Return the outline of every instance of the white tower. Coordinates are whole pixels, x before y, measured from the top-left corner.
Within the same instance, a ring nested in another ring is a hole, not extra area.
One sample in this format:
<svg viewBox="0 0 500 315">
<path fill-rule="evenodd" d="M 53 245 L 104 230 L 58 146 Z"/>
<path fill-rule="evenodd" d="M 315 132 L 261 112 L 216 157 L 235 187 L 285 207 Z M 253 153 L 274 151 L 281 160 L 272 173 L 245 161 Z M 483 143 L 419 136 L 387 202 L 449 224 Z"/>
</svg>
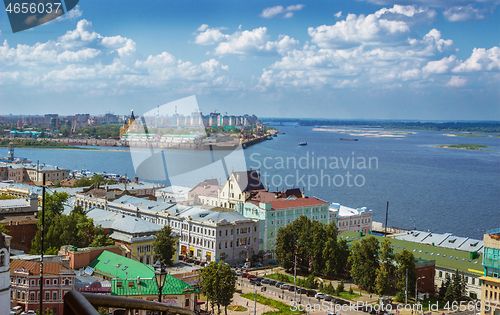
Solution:
<svg viewBox="0 0 500 315">
<path fill-rule="evenodd" d="M 5 238 L 2 232 L 0 232 L 0 315 L 8 315 L 10 312 L 10 265 L 9 267 L 10 256 L 7 244 L 6 243 Z"/>
</svg>

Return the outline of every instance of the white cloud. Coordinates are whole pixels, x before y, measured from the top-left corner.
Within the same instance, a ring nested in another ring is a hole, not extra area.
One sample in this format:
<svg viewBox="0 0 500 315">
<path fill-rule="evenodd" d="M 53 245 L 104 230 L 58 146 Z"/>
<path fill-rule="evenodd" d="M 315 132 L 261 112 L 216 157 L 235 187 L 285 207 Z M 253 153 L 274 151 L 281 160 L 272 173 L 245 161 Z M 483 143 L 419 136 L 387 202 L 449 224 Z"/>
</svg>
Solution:
<svg viewBox="0 0 500 315">
<path fill-rule="evenodd" d="M 464 86 L 467 82 L 467 80 L 466 79 L 459 76 L 452 76 L 451 78 L 445 85 L 449 87 L 460 87 Z"/>
<path fill-rule="evenodd" d="M 390 21 L 386 19 L 380 19 L 376 14 L 371 14 L 367 16 L 363 15 L 348 14 L 345 20 L 339 21 L 333 25 L 323 25 L 315 28 L 313 27 L 308 28 L 308 32 L 311 37 L 311 41 L 317 44 L 321 47 L 339 47 L 347 45 L 356 45 L 361 43 L 366 44 L 374 44 L 381 42 L 391 41 L 395 39 L 400 39 L 400 35 L 409 32 L 409 27 L 404 21 Z"/>
<path fill-rule="evenodd" d="M 206 24 L 202 24 L 197 30 L 198 32 L 202 32 L 206 30 L 206 28 L 207 30 L 209 26 Z"/>
<path fill-rule="evenodd" d="M 212 45 L 221 41 L 228 38 L 228 35 L 223 34 L 220 30 L 226 28 L 211 28 L 213 29 L 208 28 L 208 25 L 204 24 L 203 27 L 198 28 L 198 30 L 203 29 L 203 31 L 196 36 L 195 43 L 202 45 Z"/>
<path fill-rule="evenodd" d="M 340 18 L 342 15 L 342 11 L 340 11 L 335 14 L 334 15 L 335 17 Z"/>
<path fill-rule="evenodd" d="M 276 53 L 282 54 L 298 45 L 298 41 L 288 36 L 280 35 L 277 41 L 269 41 L 269 37 L 266 26 L 251 30 L 237 31 L 230 35 L 228 34 L 223 34 L 220 30 L 226 28 L 207 28 L 196 36 L 195 43 L 202 45 L 209 45 L 218 44 L 215 50 L 215 54 L 220 55 L 234 54 L 241 55 L 246 55 L 278 52 Z"/>
<path fill-rule="evenodd" d="M 273 7 L 269 7 L 263 10 L 261 14 L 258 16 L 265 18 L 270 18 L 274 17 L 279 14 L 283 12 L 284 12 L 284 10 L 283 6 L 275 6 Z"/>
<path fill-rule="evenodd" d="M 269 7 L 263 10 L 259 16 L 263 18 L 267 18 L 267 19 L 275 17 L 279 15 L 284 14 L 283 17 L 285 18 L 289 18 L 293 17 L 294 13 L 294 11 L 299 11 L 301 10 L 306 6 L 302 4 L 297 4 L 295 5 L 291 5 L 285 8 L 283 6 L 279 5 L 280 6 Z"/>
<path fill-rule="evenodd" d="M 80 5 L 76 5 L 73 9 L 68 12 L 63 16 L 57 19 L 57 21 L 70 20 L 75 20 L 80 17 L 81 17 L 83 13 L 80 9 Z"/>
<path fill-rule="evenodd" d="M 460 72 L 485 71 L 500 70 L 500 47 L 496 46 L 492 48 L 487 50 L 484 48 L 474 48 L 472 53 L 470 57 L 466 60 L 457 65 L 452 71 L 457 73 Z"/>
<path fill-rule="evenodd" d="M 450 71 L 457 63 L 456 56 L 452 55 L 448 57 L 444 57 L 443 59 L 436 61 L 429 61 L 426 66 L 424 66 L 422 70 L 427 73 L 433 73 L 437 74 L 446 73 Z"/>
<path fill-rule="evenodd" d="M 4 84 L 17 84 L 17 86 L 31 86 L 33 91 L 55 91 L 59 92 L 70 89 L 76 89 L 90 95 L 120 95 L 129 93 L 136 87 L 155 88 L 168 86 L 174 92 L 182 91 L 203 94 L 209 93 L 213 90 L 244 88 L 228 74 L 228 67 L 213 59 L 196 64 L 178 59 L 166 52 L 143 59 L 134 58 L 137 45 L 133 40 L 120 35 L 112 36 L 103 36 L 93 30 L 92 23 L 86 20 L 80 20 L 74 29 L 55 40 L 29 45 L 19 45 L 11 48 L 6 39 L 0 47 L 0 81 Z M 289 37 L 282 37 L 272 49 L 277 50 L 287 46 L 290 41 Z M 208 31 L 208 25 L 199 29 Z"/>
<path fill-rule="evenodd" d="M 458 21 L 477 20 L 484 19 L 485 15 L 484 17 L 482 10 L 475 8 L 470 4 L 466 6 L 459 6 L 453 7 L 446 9 L 443 13 L 444 17 L 449 21 L 455 22 Z"/>
</svg>

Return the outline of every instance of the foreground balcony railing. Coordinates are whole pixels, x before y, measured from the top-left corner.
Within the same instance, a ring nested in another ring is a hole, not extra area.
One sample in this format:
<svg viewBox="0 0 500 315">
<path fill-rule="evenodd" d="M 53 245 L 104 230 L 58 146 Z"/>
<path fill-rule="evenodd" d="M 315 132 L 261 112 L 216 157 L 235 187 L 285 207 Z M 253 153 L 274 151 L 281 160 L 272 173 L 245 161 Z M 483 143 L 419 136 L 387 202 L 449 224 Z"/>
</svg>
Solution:
<svg viewBox="0 0 500 315">
<path fill-rule="evenodd" d="M 99 315 L 96 309 L 98 307 L 112 308 L 122 310 L 119 314 L 124 314 L 124 309 L 126 314 L 136 314 L 131 312 L 133 310 L 137 311 L 140 310 L 149 311 L 153 314 L 170 314 L 195 315 L 196 313 L 191 310 L 176 306 L 168 306 L 164 304 L 156 302 L 138 299 L 114 296 L 94 294 L 90 293 L 81 293 L 75 290 L 73 290 L 64 295 L 64 310 L 63 315 Z"/>
</svg>

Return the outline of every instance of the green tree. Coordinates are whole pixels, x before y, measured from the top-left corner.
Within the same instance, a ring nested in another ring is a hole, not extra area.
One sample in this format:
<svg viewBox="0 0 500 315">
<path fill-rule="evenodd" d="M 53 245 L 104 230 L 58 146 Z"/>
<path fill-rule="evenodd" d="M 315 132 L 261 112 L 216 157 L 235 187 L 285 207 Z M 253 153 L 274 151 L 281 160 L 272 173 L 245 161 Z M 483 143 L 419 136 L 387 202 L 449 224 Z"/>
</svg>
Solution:
<svg viewBox="0 0 500 315">
<path fill-rule="evenodd" d="M 298 245 L 298 238 L 293 229 L 293 224 L 279 229 L 277 233 L 276 240 L 275 250 L 276 258 L 278 262 L 285 270 L 289 272 L 294 266 L 294 255 L 297 249 Z"/>
<path fill-rule="evenodd" d="M 166 225 L 156 234 L 156 238 L 153 244 L 154 260 L 161 260 L 165 264 L 170 266 L 173 262 L 172 258 L 175 251 L 176 241 L 172 236 L 172 231 L 170 226 Z"/>
<path fill-rule="evenodd" d="M 212 262 L 201 270 L 202 277 L 201 284 L 202 289 L 211 305 L 213 314 L 215 306 L 217 307 L 219 315 L 221 312 L 221 307 L 223 306 L 225 310 L 225 314 L 227 315 L 227 308 L 230 304 L 236 291 L 236 275 L 234 271 L 230 269 L 230 266 L 222 261 L 218 261 L 220 263 Z"/>
<path fill-rule="evenodd" d="M 466 295 L 466 284 L 464 275 L 459 273 L 457 269 L 448 284 L 444 298 L 447 301 L 461 301 Z"/>
<path fill-rule="evenodd" d="M 355 242 L 352 246 L 351 253 L 348 260 L 351 265 L 351 275 L 355 283 L 369 292 L 373 292 L 375 288 L 377 270 L 379 267 L 379 242 L 375 237 L 371 236 L 372 237 L 364 238 L 359 242 Z"/>
<path fill-rule="evenodd" d="M 340 294 L 340 293 L 344 292 L 345 288 L 344 285 L 344 281 L 342 278 L 341 280 L 338 284 L 336 289 L 336 293 L 338 297 Z"/>
<path fill-rule="evenodd" d="M 445 297 L 447 290 L 450 285 L 450 281 L 451 282 L 449 278 L 446 278 L 446 280 L 442 282 L 438 292 L 439 297 L 441 300 L 445 299 Z"/>
<path fill-rule="evenodd" d="M 105 232 L 104 234 L 104 229 L 100 226 L 96 228 L 96 229 L 94 238 L 92 242 L 89 246 L 92 247 L 98 247 L 112 245 L 114 244 L 114 242 Z"/>
<path fill-rule="evenodd" d="M 376 287 L 375 289 L 378 294 L 381 295 L 385 294 L 392 285 L 390 278 L 394 275 L 394 269 L 395 271 L 394 262 L 394 256 L 393 249 L 389 240 L 385 239 L 381 244 L 380 250 L 380 254 L 379 258 L 380 264 L 378 271 L 377 269 Z"/>
<path fill-rule="evenodd" d="M 10 232 L 5 226 L 5 225 L 0 223 L 0 231 L 4 233 L 4 234 L 8 234 Z"/>
<path fill-rule="evenodd" d="M 78 187 L 88 187 L 92 185 L 92 183 L 91 179 L 86 177 L 83 177 L 74 181 L 73 187 L 77 188 Z"/>
<path fill-rule="evenodd" d="M 325 240 L 323 252 L 323 256 L 325 260 L 325 271 L 326 275 L 331 277 L 337 275 L 341 274 L 345 268 L 349 254 L 347 243 L 345 240 L 338 240 L 338 229 L 335 223 L 333 221 L 325 227 Z"/>
<path fill-rule="evenodd" d="M 400 292 L 399 298 L 401 298 L 401 293 L 404 298 L 404 296 L 406 285 L 406 269 L 408 272 L 408 295 L 413 297 L 414 290 L 409 289 L 415 287 L 416 280 L 416 276 L 415 259 L 413 253 L 405 249 L 401 252 L 395 255 L 395 261 L 398 266 L 397 273 L 397 287 L 399 294 Z"/>
<path fill-rule="evenodd" d="M 218 265 L 218 273 L 217 277 L 219 278 L 218 302 L 218 305 L 223 306 L 226 315 L 227 315 L 227 308 L 231 303 L 233 299 L 234 294 L 236 291 L 236 280 L 237 278 L 235 272 L 231 269 L 229 265 L 221 261 L 220 261 Z"/>
</svg>

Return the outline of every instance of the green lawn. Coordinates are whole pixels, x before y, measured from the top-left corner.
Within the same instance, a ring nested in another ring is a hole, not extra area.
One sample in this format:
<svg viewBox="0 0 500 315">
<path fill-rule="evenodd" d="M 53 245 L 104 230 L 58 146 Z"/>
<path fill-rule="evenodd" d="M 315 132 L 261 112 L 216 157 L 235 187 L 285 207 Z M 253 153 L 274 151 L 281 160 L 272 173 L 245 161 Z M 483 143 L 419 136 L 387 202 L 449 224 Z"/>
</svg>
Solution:
<svg viewBox="0 0 500 315">
<path fill-rule="evenodd" d="M 346 299 L 354 299 L 360 297 L 362 296 L 359 294 L 354 293 L 352 294 L 348 294 L 350 293 L 345 291 L 340 293 L 339 297 Z"/>
<path fill-rule="evenodd" d="M 262 314 L 265 315 L 276 315 L 280 314 L 287 315 L 301 314 L 305 312 L 301 311 L 293 311 L 291 310 L 291 306 L 279 301 L 267 298 L 259 294 L 257 294 L 257 299 L 258 303 L 265 305 L 267 305 L 276 309 L 278 309 L 278 311 L 269 311 Z M 240 295 L 243 297 L 252 300 L 254 300 L 255 296 L 253 293 L 248 293 Z"/>
</svg>

